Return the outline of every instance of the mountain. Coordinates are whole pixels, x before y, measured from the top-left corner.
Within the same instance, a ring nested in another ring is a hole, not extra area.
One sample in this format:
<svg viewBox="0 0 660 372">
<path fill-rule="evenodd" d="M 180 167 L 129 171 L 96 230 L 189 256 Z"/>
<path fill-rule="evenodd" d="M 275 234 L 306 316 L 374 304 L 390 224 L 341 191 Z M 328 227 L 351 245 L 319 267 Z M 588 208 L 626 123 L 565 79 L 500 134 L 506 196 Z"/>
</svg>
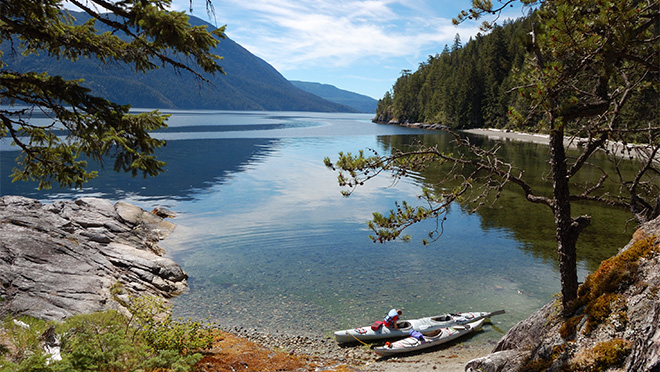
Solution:
<svg viewBox="0 0 660 372">
<path fill-rule="evenodd" d="M 377 105 L 377 100 L 367 96 L 344 90 L 343 90 L 331 85 L 311 82 L 295 81 L 292 80 L 291 83 L 297 87 L 303 90 L 316 95 L 326 100 L 350 107 L 362 113 L 375 113 Z"/>
<path fill-rule="evenodd" d="M 83 85 L 92 89 L 94 94 L 122 104 L 128 104 L 137 108 L 244 110 L 294 111 L 341 112 L 356 112 L 352 108 L 328 101 L 294 86 L 269 64 L 227 37 L 219 43 L 213 53 L 223 57 L 219 63 L 227 75 L 208 76 L 210 84 L 201 82 L 189 73 L 175 71 L 171 68 L 163 68 L 145 73 L 137 73 L 129 66 L 109 63 L 105 64 L 95 59 L 82 58 L 75 62 L 50 58 L 46 54 L 25 56 L 18 53 L 11 53 L 9 43 L 0 44 L 0 51 L 4 53 L 3 59 L 8 65 L 9 69 L 21 72 L 34 71 L 45 71 L 52 75 L 59 75 L 66 79 L 84 79 Z M 207 25 L 209 29 L 215 29 L 212 25 L 198 18 L 190 16 L 191 25 Z M 82 23 L 90 17 L 84 13 L 72 12 L 77 22 Z M 98 21 L 97 28 L 100 32 L 108 31 Z"/>
</svg>

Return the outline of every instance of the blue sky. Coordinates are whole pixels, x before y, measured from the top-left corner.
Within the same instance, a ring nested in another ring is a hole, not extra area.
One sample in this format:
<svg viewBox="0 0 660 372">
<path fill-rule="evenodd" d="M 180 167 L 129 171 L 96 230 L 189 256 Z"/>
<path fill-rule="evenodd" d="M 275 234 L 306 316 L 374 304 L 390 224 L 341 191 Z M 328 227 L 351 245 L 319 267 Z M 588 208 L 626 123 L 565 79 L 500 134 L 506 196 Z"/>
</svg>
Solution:
<svg viewBox="0 0 660 372">
<path fill-rule="evenodd" d="M 459 34 L 464 44 L 479 31 L 477 21 L 454 26 L 451 21 L 462 9 L 470 8 L 471 0 L 218 0 L 213 0 L 215 11 L 215 20 L 209 18 L 205 9 L 205 0 L 193 0 L 193 15 L 217 25 L 227 25 L 226 35 L 273 66 L 289 80 L 300 80 L 324 83 L 379 99 L 390 89 L 403 69 L 414 70 L 431 55 L 441 52 L 445 45 L 452 45 L 455 35 Z M 173 0 L 173 10 L 187 10 L 190 6 L 189 0 Z M 522 16 L 521 9 L 511 9 L 507 15 L 516 18 Z"/>
</svg>

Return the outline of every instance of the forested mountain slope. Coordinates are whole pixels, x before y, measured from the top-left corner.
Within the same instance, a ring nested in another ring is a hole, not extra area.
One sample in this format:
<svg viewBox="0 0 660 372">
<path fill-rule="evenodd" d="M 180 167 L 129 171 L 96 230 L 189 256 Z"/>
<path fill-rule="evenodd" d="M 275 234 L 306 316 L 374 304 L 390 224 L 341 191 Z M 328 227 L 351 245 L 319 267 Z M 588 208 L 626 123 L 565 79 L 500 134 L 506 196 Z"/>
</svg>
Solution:
<svg viewBox="0 0 660 372">
<path fill-rule="evenodd" d="M 121 104 L 130 104 L 134 107 L 182 109 L 261 110 L 308 111 L 337 112 L 354 112 L 354 109 L 328 101 L 297 88 L 287 80 L 273 67 L 227 37 L 221 41 L 213 53 L 223 57 L 220 63 L 227 75 L 209 76 L 210 84 L 201 82 L 188 73 L 175 71 L 170 68 L 163 68 L 142 74 L 124 66 L 104 64 L 96 60 L 82 58 L 75 62 L 50 58 L 44 54 L 24 56 L 11 50 L 11 46 L 7 43 L 0 45 L 0 51 L 4 53 L 4 60 L 9 64 L 8 68 L 17 71 L 46 71 L 51 75 L 61 76 L 66 79 L 84 79 L 84 85 L 92 89 L 94 94 L 104 97 Z M 190 17 L 190 24 L 195 25 L 207 25 L 211 30 L 216 27 L 198 18 Z M 82 23 L 89 18 L 86 14 L 73 12 L 76 22 Z M 96 28 L 101 32 L 111 31 L 97 22 Z"/>
<path fill-rule="evenodd" d="M 451 47 L 446 46 L 441 53 L 431 56 L 425 61 L 419 63 L 419 68 L 415 71 L 404 70 L 391 89 L 379 101 L 374 121 L 384 123 L 392 121 L 403 123 L 437 123 L 458 129 L 490 127 L 503 128 L 510 124 L 508 115 L 512 107 L 524 112 L 529 101 L 522 97 L 522 88 L 529 88 L 528 81 L 522 72 L 531 42 L 531 32 L 535 14 L 494 27 L 487 35 L 478 35 L 463 45 L 458 35 Z M 631 122 L 639 122 L 660 114 L 658 104 L 658 92 L 648 85 L 630 97 L 624 112 L 625 120 Z"/>
<path fill-rule="evenodd" d="M 428 60 L 420 63 L 417 71 L 404 71 L 393 87 L 379 102 L 376 121 L 385 122 L 395 119 L 401 122 L 428 122 L 444 124 L 454 128 L 464 128 L 481 127 L 487 123 L 491 126 L 503 125 L 506 121 L 507 106 L 516 100 L 515 94 L 509 92 L 515 85 L 514 72 L 521 67 L 524 61 L 525 49 L 523 40 L 530 25 L 530 19 L 523 19 L 496 27 L 486 36 L 479 35 L 463 45 L 457 34 L 452 47 L 446 46 L 440 54 L 429 56 Z"/>
<path fill-rule="evenodd" d="M 347 106 L 363 113 L 374 113 L 377 105 L 377 100 L 370 97 L 338 88 L 332 85 L 313 82 L 295 81 L 290 82 L 299 88 L 316 95 L 331 102 L 333 102 Z"/>
</svg>

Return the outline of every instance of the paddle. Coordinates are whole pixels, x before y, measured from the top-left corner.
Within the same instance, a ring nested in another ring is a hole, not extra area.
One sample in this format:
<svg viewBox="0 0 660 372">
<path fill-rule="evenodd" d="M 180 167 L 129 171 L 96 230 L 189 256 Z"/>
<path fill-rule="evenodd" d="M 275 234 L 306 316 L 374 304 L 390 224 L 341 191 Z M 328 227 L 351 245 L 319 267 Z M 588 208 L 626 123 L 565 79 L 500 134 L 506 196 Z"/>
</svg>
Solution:
<svg viewBox="0 0 660 372">
<path fill-rule="evenodd" d="M 503 310 L 498 310 L 490 313 L 485 317 L 488 317 L 496 315 L 500 315 L 505 313 L 505 310 L 501 309 Z"/>
</svg>

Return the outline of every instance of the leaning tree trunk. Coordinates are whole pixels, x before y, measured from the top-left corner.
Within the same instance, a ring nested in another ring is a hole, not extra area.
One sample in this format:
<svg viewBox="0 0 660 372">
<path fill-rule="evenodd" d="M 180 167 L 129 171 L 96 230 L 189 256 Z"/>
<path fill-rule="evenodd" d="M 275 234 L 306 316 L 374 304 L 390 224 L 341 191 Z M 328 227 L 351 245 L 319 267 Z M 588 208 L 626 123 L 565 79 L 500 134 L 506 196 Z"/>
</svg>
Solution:
<svg viewBox="0 0 660 372">
<path fill-rule="evenodd" d="M 577 298 L 578 283 L 576 259 L 576 247 L 579 231 L 573 223 L 571 212 L 569 184 L 569 179 L 567 171 L 567 162 L 563 141 L 563 129 L 552 129 L 550 136 L 551 164 L 551 170 L 553 185 L 553 207 L 556 229 L 556 238 L 558 245 L 558 257 L 561 282 L 562 304 L 564 310 L 568 309 L 571 302 Z"/>
</svg>

